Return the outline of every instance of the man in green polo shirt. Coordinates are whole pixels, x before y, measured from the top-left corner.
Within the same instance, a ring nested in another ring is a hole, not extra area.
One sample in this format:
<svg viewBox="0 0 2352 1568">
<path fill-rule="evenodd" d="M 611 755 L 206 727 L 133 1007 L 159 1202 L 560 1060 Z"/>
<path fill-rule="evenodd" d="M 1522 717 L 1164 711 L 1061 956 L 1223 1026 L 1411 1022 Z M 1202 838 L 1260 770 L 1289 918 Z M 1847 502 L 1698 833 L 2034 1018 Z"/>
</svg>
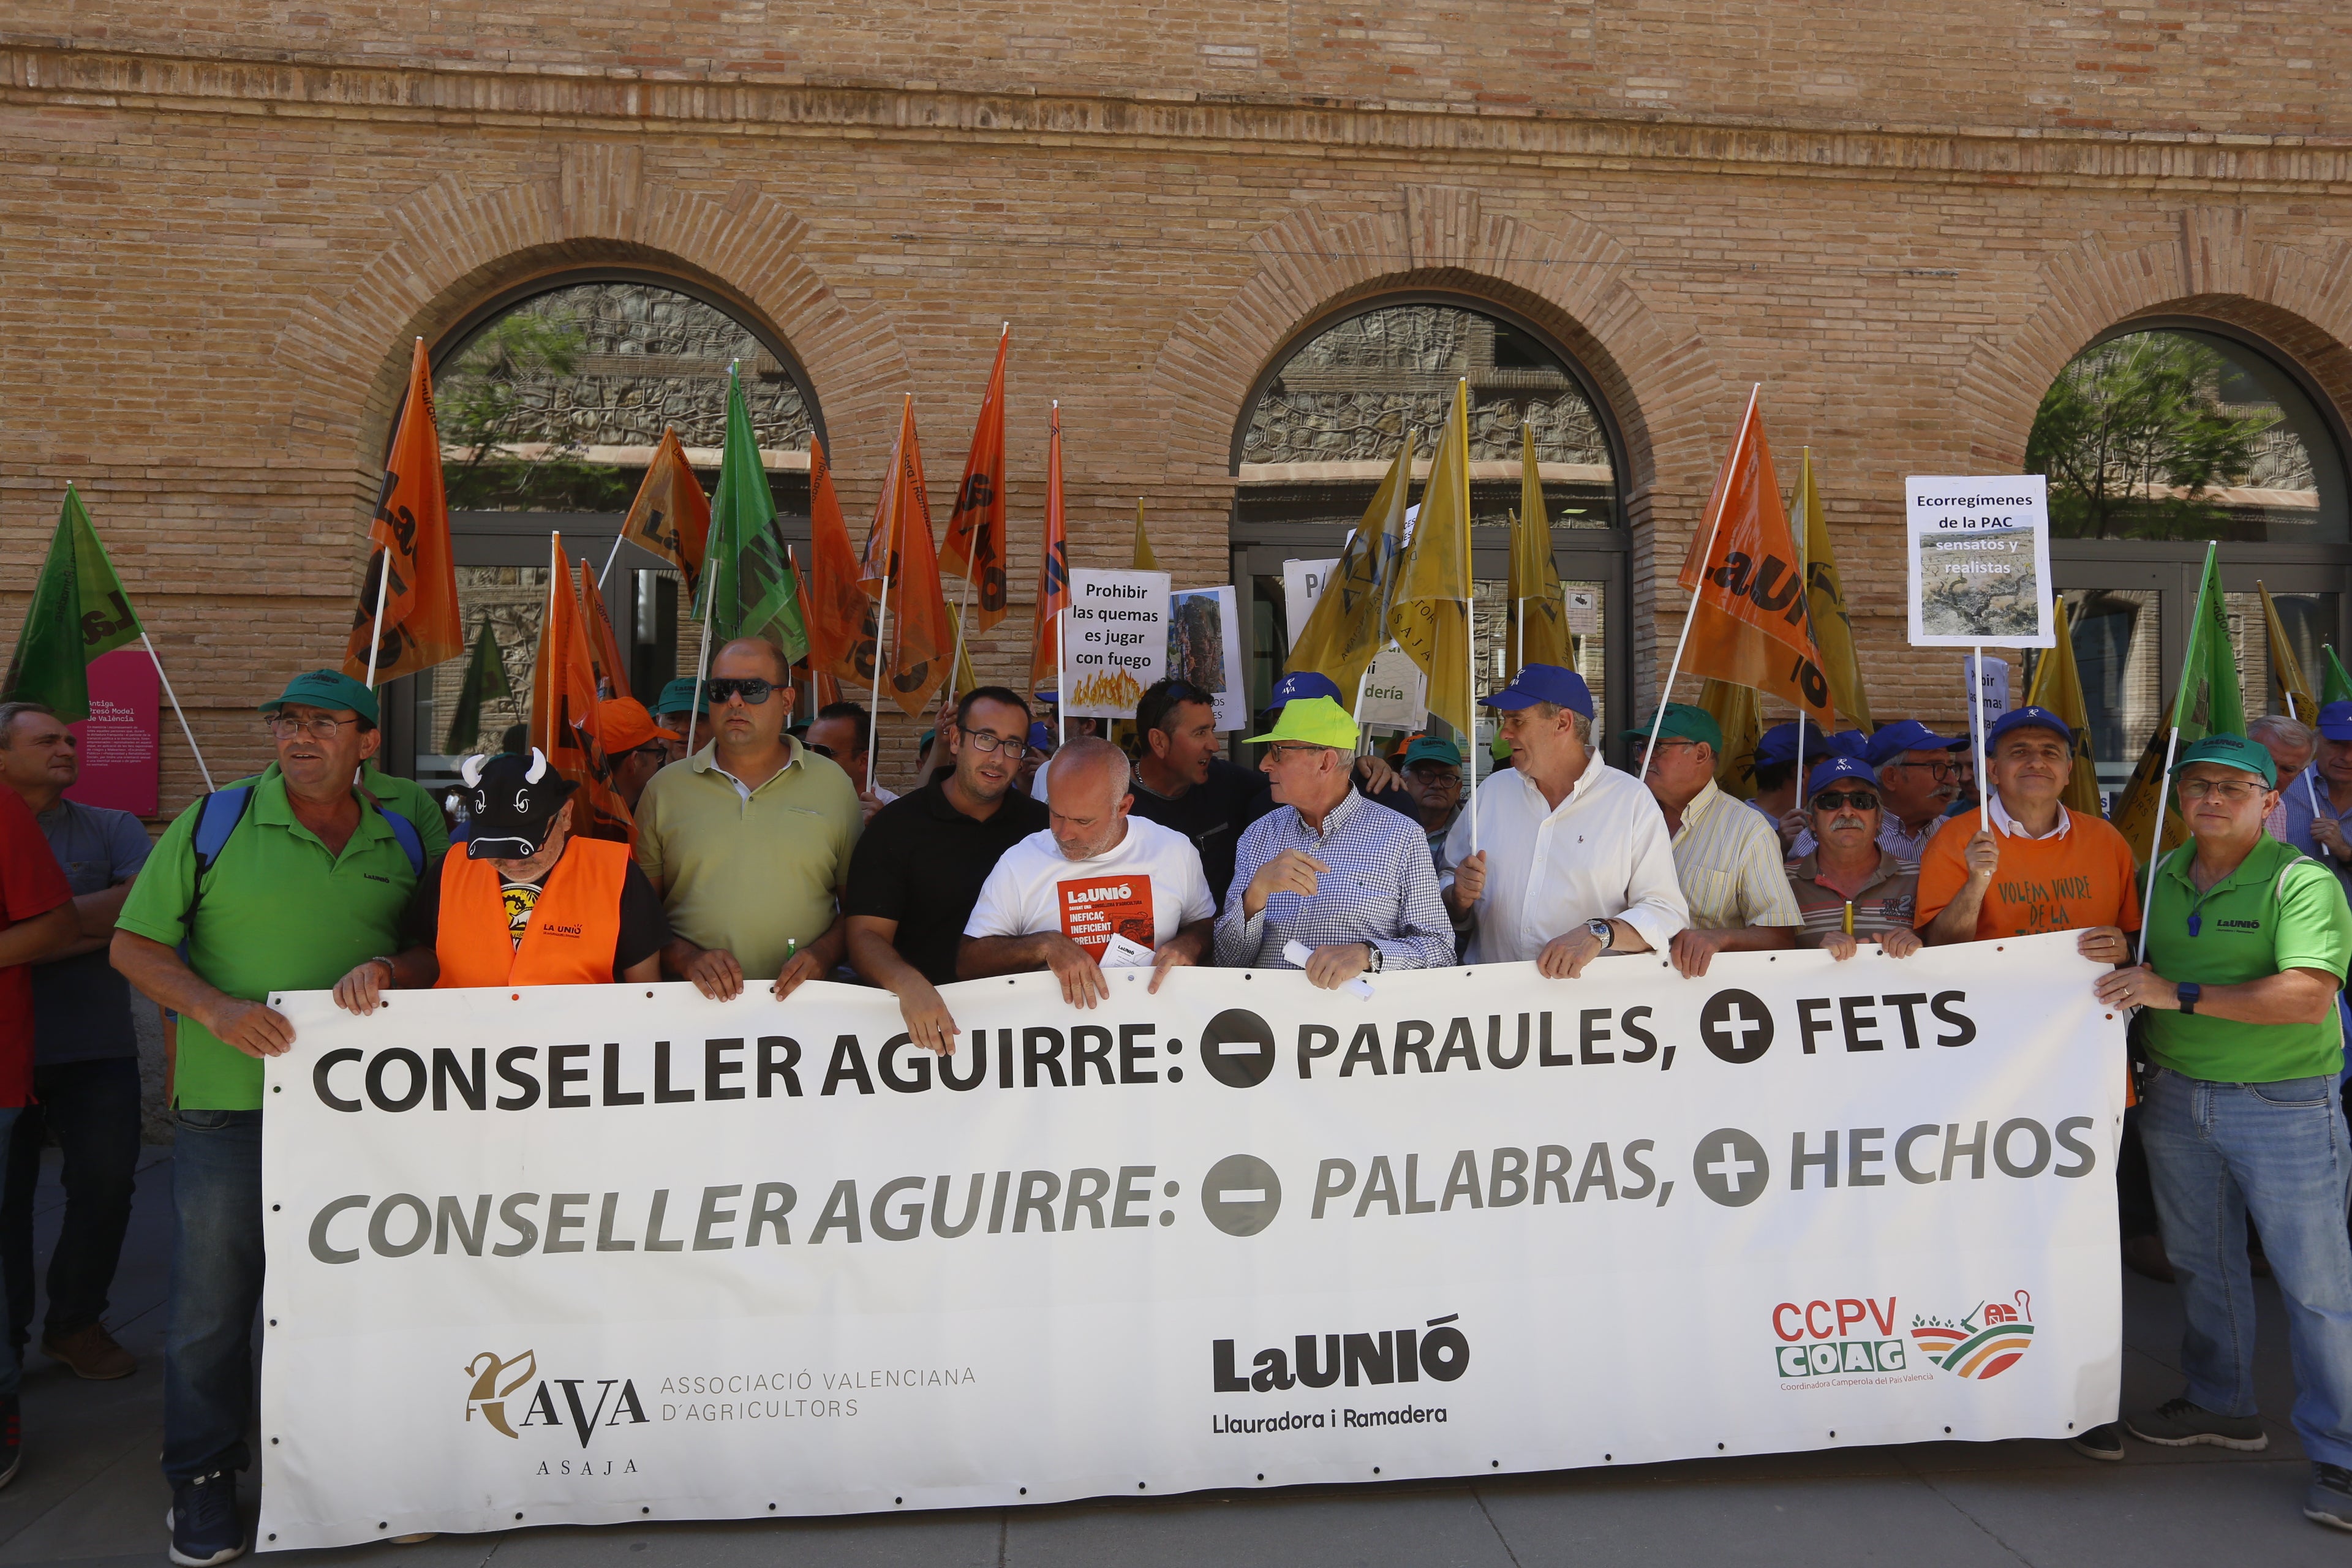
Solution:
<svg viewBox="0 0 2352 1568">
<path fill-rule="evenodd" d="M 2246 1252 L 2245 1216 L 2252 1215 L 2286 1305 L 2297 1396 L 2292 1421 L 2315 1471 L 2303 1510 L 2315 1521 L 2352 1532 L 2352 1247 L 2345 1226 L 2352 1163 L 2338 1083 L 2344 1059 L 2336 998 L 2352 955 L 2352 910 L 2331 870 L 2263 832 L 2263 819 L 2277 804 L 2275 764 L 2265 749 L 2240 735 L 2213 735 L 2188 748 L 2173 770 L 2180 808 L 2193 838 L 2159 862 L 2146 918 L 2147 963 L 2100 977 L 2095 992 L 2108 1006 L 2146 1008 L 2147 1047 L 2154 1065 L 2140 1124 L 2167 1250 L 2178 1275 L 2187 1322 L 2182 1354 L 2186 1394 L 2125 1419 L 2126 1429 L 2149 1443 L 2262 1450 L 2269 1441 L 2256 1409 L 2252 1368 L 2255 1308 Z"/>
<path fill-rule="evenodd" d="M 353 784 L 360 765 L 380 744 L 375 694 L 341 673 L 320 669 L 299 676 L 264 709 L 278 760 L 257 779 L 241 782 L 244 807 L 208 869 L 199 874 L 196 828 L 206 802 L 194 804 L 166 829 L 120 914 L 110 952 L 112 964 L 146 995 L 180 1015 L 174 1091 L 174 1251 L 165 1363 L 163 1471 L 173 1488 L 172 1557 L 181 1564 L 225 1563 L 244 1550 L 233 1475 L 250 1462 L 244 1437 L 251 1413 L 251 1324 L 263 1284 L 261 1172 L 263 1062 L 293 1045 L 293 1026 L 265 1000 L 274 991 L 329 988 L 355 964 L 400 951 L 400 919 L 418 879 L 418 867 L 396 829 Z"/>
</svg>

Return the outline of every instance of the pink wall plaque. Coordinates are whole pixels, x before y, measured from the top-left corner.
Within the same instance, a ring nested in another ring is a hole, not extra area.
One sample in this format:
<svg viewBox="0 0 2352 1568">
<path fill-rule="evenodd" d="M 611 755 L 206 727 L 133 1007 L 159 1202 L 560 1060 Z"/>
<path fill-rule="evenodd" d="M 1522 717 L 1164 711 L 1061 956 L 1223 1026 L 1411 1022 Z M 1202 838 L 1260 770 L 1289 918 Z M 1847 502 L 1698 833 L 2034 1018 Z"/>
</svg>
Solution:
<svg viewBox="0 0 2352 1568">
<path fill-rule="evenodd" d="M 79 778 L 67 797 L 89 805 L 123 810 L 147 819 L 157 816 L 159 798 L 160 688 L 156 669 L 145 648 L 121 648 L 104 654 L 89 667 L 90 719 L 70 726 L 79 742 Z"/>
</svg>

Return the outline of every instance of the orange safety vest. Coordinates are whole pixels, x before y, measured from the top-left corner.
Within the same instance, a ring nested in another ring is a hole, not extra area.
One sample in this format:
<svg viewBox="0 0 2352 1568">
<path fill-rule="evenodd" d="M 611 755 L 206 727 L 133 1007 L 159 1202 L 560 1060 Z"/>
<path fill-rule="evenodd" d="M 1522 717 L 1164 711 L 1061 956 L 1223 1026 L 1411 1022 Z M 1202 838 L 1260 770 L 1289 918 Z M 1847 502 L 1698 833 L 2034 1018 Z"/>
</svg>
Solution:
<svg viewBox="0 0 2352 1568">
<path fill-rule="evenodd" d="M 443 859 L 436 949 L 440 967 L 437 987 L 613 984 L 614 962 L 620 928 L 620 903 L 631 851 L 624 843 L 572 837 L 545 882 L 520 945 L 514 943 L 499 871 L 489 861 L 468 859 L 460 849 Z"/>
</svg>

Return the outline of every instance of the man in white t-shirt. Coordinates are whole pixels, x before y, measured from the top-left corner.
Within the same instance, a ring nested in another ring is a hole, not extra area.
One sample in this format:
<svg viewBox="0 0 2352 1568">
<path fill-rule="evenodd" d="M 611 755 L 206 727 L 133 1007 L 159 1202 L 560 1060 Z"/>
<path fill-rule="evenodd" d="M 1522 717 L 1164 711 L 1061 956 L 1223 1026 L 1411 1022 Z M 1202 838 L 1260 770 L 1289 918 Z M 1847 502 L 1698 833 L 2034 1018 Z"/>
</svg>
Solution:
<svg viewBox="0 0 2352 1568">
<path fill-rule="evenodd" d="M 1132 803 L 1130 764 L 1125 753 L 1106 740 L 1073 737 L 1045 769 L 1051 821 L 1048 830 L 1027 836 L 1004 852 L 984 883 L 965 928 L 957 973 L 963 979 L 1049 969 L 1058 977 L 1066 1003 L 1090 1008 L 1109 994 L 1101 966 L 1150 962 L 1154 992 L 1170 967 L 1201 963 L 1208 951 L 1215 909 L 1197 852 L 1186 836 L 1129 814 Z"/>
</svg>

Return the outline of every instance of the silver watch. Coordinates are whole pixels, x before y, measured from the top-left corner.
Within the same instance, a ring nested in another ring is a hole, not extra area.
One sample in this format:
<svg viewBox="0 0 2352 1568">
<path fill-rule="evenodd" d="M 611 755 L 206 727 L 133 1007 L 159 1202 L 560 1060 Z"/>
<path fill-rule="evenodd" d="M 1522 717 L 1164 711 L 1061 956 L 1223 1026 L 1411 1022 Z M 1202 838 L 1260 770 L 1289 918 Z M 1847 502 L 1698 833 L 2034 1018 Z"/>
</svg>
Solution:
<svg viewBox="0 0 2352 1568">
<path fill-rule="evenodd" d="M 1597 936 L 1601 942 L 1601 951 L 1604 952 L 1611 951 L 1613 946 L 1613 926 L 1608 920 L 1596 918 L 1586 922 L 1586 929 Z"/>
<path fill-rule="evenodd" d="M 1365 942 L 1368 952 L 1367 972 L 1373 973 L 1383 973 L 1383 951 L 1377 943 Z"/>
</svg>

